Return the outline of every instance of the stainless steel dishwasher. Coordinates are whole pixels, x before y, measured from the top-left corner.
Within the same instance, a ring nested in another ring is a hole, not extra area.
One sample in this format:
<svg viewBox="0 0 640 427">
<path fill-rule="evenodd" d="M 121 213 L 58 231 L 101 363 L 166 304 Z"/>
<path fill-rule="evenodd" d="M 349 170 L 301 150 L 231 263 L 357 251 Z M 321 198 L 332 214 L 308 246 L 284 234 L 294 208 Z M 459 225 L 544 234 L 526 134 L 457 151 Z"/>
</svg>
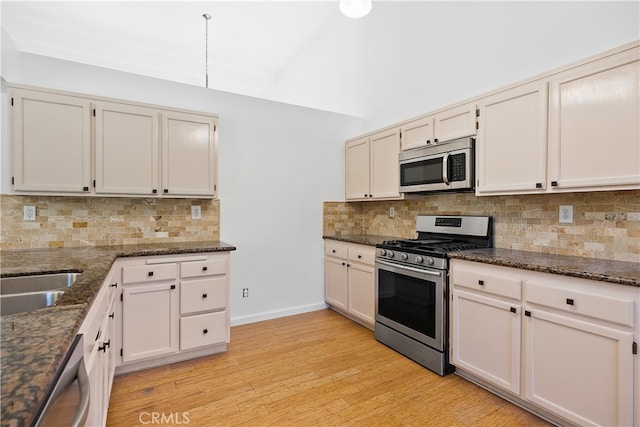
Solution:
<svg viewBox="0 0 640 427">
<path fill-rule="evenodd" d="M 83 334 L 75 337 L 73 342 L 54 378 L 53 385 L 48 391 L 43 404 L 36 415 L 34 426 L 71 426 L 75 427 L 84 426 L 89 412 L 90 394 L 90 384 L 83 358 Z"/>
</svg>

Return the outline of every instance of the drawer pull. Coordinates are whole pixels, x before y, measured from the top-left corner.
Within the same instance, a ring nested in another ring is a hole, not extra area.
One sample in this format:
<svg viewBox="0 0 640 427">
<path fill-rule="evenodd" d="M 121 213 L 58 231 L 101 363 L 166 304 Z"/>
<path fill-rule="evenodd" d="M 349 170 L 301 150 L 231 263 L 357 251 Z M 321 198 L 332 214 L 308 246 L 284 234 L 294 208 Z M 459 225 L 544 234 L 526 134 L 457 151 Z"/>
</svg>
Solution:
<svg viewBox="0 0 640 427">
<path fill-rule="evenodd" d="M 104 351 L 102 352 L 106 353 L 106 349 L 110 347 L 110 338 L 108 342 L 103 343 L 103 345 L 98 347 L 98 351 Z"/>
<path fill-rule="evenodd" d="M 574 300 L 571 298 L 567 298 L 566 300 L 566 304 L 568 305 L 572 305 L 573 306 L 574 304 Z"/>
<path fill-rule="evenodd" d="M 478 285 L 483 286 L 484 286 L 484 281 L 482 280 L 478 280 Z"/>
<path fill-rule="evenodd" d="M 531 312 L 529 311 L 525 311 L 525 316 L 530 317 L 531 317 Z"/>
<path fill-rule="evenodd" d="M 517 311 L 518 310 L 514 307 L 510 307 L 510 312 L 512 313 L 516 313 Z"/>
<path fill-rule="evenodd" d="M 113 313 L 111 313 L 108 317 L 112 319 L 114 319 L 115 315 L 114 311 Z"/>
<path fill-rule="evenodd" d="M 208 269 L 207 265 L 206 267 L 205 265 L 202 269 L 203 271 L 207 271 Z"/>
<path fill-rule="evenodd" d="M 202 296 L 203 299 L 206 299 L 207 297 L 207 293 L 204 293 Z"/>
<path fill-rule="evenodd" d="M 336 253 L 336 250 L 334 249 L 333 248 L 332 253 Z"/>
<path fill-rule="evenodd" d="M 172 290 L 176 289 L 176 285 L 171 285 L 170 288 Z"/>
<path fill-rule="evenodd" d="M 342 266 L 345 266 L 347 264 L 344 262 L 342 262 Z"/>
<path fill-rule="evenodd" d="M 207 334 L 208 333 L 208 329 L 204 329 L 203 332 L 203 334 Z"/>
<path fill-rule="evenodd" d="M 116 287 L 117 289 L 118 283 L 116 282 L 112 283 L 111 282 L 110 287 Z"/>
<path fill-rule="evenodd" d="M 362 258 L 362 255 L 358 255 L 357 258 L 360 259 Z"/>
<path fill-rule="evenodd" d="M 149 271 L 148 273 L 148 277 L 153 277 L 154 273 L 153 271 Z"/>
</svg>

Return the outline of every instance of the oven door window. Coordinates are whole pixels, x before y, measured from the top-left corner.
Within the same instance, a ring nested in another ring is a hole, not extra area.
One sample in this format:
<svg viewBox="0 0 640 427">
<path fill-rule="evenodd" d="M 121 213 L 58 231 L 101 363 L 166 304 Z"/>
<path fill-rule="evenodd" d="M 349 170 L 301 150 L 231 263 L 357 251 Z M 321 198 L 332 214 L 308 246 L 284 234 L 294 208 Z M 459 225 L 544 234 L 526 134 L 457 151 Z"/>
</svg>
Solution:
<svg viewBox="0 0 640 427">
<path fill-rule="evenodd" d="M 442 320 L 438 321 L 438 317 L 442 315 L 442 294 L 438 282 L 428 279 L 415 277 L 383 269 L 378 269 L 378 314 L 418 333 L 437 341 L 441 339 L 439 330 Z"/>
<path fill-rule="evenodd" d="M 426 159 L 408 163 L 400 164 L 400 184 L 402 187 L 427 184 L 439 183 L 443 182 L 443 157 L 434 157 L 436 158 Z"/>
</svg>

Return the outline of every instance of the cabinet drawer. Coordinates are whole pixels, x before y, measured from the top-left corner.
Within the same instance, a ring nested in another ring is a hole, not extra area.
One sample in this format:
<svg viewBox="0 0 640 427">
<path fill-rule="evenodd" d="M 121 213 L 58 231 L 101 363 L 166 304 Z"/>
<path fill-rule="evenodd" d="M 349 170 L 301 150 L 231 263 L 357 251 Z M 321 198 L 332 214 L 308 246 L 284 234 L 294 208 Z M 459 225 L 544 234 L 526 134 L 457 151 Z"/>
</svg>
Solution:
<svg viewBox="0 0 640 427">
<path fill-rule="evenodd" d="M 165 280 L 177 279 L 177 263 L 171 263 L 169 264 L 143 265 L 141 266 L 124 266 L 122 269 L 122 278 L 123 284 L 143 282 L 155 282 Z"/>
<path fill-rule="evenodd" d="M 464 268 L 455 268 L 452 273 L 452 282 L 454 287 L 463 287 L 509 298 L 520 300 L 522 292 L 521 289 L 521 280 L 514 277 L 509 277 L 487 272 L 476 271 Z"/>
<path fill-rule="evenodd" d="M 181 282 L 180 295 L 180 308 L 181 314 L 185 314 L 215 310 L 226 308 L 227 300 L 227 281 L 226 277 L 211 277 L 202 279 L 185 280 Z"/>
<path fill-rule="evenodd" d="M 528 304 L 537 304 L 563 311 L 617 323 L 632 327 L 634 326 L 634 301 L 630 299 L 617 298 L 609 296 L 583 292 L 571 289 L 562 289 L 528 281 L 525 281 L 525 298 Z"/>
<path fill-rule="evenodd" d="M 347 259 L 347 245 L 329 241 L 325 241 L 325 255 L 330 256 Z"/>
<path fill-rule="evenodd" d="M 203 261 L 185 262 L 181 263 L 181 272 L 180 274 L 182 278 L 198 277 L 205 276 L 226 274 L 227 270 L 227 260 L 225 256 L 223 256 Z"/>
<path fill-rule="evenodd" d="M 370 265 L 374 265 L 375 259 L 375 248 L 357 245 L 358 246 L 348 246 L 348 259 L 351 261 L 363 263 Z"/>
<path fill-rule="evenodd" d="M 203 346 L 226 342 L 228 337 L 227 311 L 211 313 L 180 318 L 180 350 L 185 350 Z"/>
</svg>

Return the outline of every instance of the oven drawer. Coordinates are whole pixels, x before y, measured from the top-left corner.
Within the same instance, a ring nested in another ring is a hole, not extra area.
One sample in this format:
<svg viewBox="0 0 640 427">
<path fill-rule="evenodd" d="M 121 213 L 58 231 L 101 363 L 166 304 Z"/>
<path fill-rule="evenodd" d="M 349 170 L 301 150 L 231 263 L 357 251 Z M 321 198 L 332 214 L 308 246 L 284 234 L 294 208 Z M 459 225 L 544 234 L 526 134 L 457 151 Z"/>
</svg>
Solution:
<svg viewBox="0 0 640 427">
<path fill-rule="evenodd" d="M 348 255 L 348 245 L 332 241 L 325 241 L 325 255 L 328 256 L 336 257 L 340 258 L 347 259 Z"/>
<path fill-rule="evenodd" d="M 467 265 L 463 266 L 454 265 L 451 275 L 453 287 L 462 287 L 517 300 L 521 300 L 522 292 L 521 287 L 522 281 L 519 277 L 511 275 L 506 269 L 503 275 L 500 267 L 481 265 Z"/>
<path fill-rule="evenodd" d="M 375 248 L 366 246 L 358 245 L 350 245 L 348 248 L 348 259 L 351 261 L 367 264 L 373 266 L 375 263 Z"/>
<path fill-rule="evenodd" d="M 532 282 L 525 280 L 525 294 L 527 303 L 540 305 L 563 311 L 634 327 L 634 299 L 627 299 L 592 293 L 584 292 L 565 287 L 550 286 Z"/>
</svg>

